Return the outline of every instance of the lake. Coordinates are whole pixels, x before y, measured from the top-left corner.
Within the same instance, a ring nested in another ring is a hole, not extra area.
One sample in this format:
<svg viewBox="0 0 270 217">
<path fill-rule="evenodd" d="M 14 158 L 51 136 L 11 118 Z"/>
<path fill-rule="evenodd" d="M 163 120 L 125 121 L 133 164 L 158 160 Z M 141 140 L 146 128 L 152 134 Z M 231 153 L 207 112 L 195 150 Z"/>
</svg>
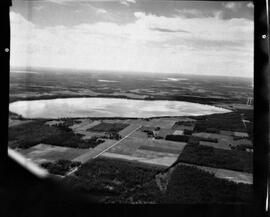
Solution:
<svg viewBox="0 0 270 217">
<path fill-rule="evenodd" d="M 81 117 L 119 117 L 142 118 L 165 116 L 190 116 L 207 115 L 217 113 L 222 113 L 231 112 L 229 110 L 213 106 L 187 102 L 183 101 L 153 100 L 138 100 L 115 98 L 104 98 L 94 97 L 90 98 L 64 98 L 43 100 L 18 101 L 9 104 L 9 111 L 19 114 L 26 118 L 61 118 L 66 117 L 70 118 Z"/>
</svg>

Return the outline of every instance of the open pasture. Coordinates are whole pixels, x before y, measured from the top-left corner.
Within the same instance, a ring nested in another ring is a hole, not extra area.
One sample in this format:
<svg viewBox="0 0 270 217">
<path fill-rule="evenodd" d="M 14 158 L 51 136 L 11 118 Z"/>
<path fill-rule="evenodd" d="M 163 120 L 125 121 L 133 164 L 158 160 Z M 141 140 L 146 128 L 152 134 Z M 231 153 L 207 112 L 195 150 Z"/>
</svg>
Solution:
<svg viewBox="0 0 270 217">
<path fill-rule="evenodd" d="M 24 150 L 19 151 L 28 158 L 32 159 L 31 160 L 39 162 L 40 161 L 55 161 L 61 159 L 68 160 L 72 160 L 78 156 L 88 151 L 89 151 L 89 149 L 85 149 L 73 148 L 66 147 L 54 146 L 46 144 L 39 144 Z"/>
<path fill-rule="evenodd" d="M 89 131 L 106 132 L 110 132 L 115 131 L 113 132 L 118 132 L 122 130 L 128 126 L 128 124 L 120 123 L 109 123 L 103 122 L 87 130 Z"/>
</svg>

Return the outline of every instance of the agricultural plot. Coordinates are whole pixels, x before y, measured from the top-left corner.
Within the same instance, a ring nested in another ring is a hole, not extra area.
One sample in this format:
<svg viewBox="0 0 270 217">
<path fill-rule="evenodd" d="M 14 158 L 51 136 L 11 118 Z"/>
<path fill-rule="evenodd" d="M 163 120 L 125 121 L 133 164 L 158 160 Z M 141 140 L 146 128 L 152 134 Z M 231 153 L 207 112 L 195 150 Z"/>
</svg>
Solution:
<svg viewBox="0 0 270 217">
<path fill-rule="evenodd" d="M 171 129 L 175 123 L 178 119 L 176 118 L 154 118 L 156 119 L 151 119 L 151 120 L 147 122 L 147 121 L 143 123 L 143 126 L 148 127 L 159 127 L 169 129 Z"/>
<path fill-rule="evenodd" d="M 39 144 L 24 150 L 19 151 L 27 158 L 31 158 L 30 159 L 36 162 L 49 161 L 55 161 L 61 159 L 67 160 L 71 160 L 76 157 L 79 156 L 87 151 L 89 151 L 89 149 L 85 149 L 73 148 L 66 147 L 54 146 L 46 144 Z"/>
<path fill-rule="evenodd" d="M 201 141 L 200 140 L 199 145 L 208 146 L 219 149 L 230 150 L 231 150 L 230 146 L 226 143 L 222 142 L 214 143 L 215 142 Z"/>
<path fill-rule="evenodd" d="M 150 164 L 158 165 L 167 167 L 172 165 L 177 159 L 179 155 L 182 151 L 186 144 L 186 143 L 173 142 L 164 140 L 157 140 L 149 138 L 142 138 L 136 137 L 136 133 L 143 133 L 137 130 L 134 134 L 122 141 L 120 143 L 108 150 L 108 152 L 104 153 L 103 156 L 135 161 L 138 161 L 143 163 Z"/>
<path fill-rule="evenodd" d="M 160 128 L 162 129 L 158 130 L 156 136 L 159 137 L 163 138 L 163 139 L 168 135 L 173 134 L 175 130 L 169 129 Z"/>
<path fill-rule="evenodd" d="M 243 172 L 225 169 L 222 169 L 204 166 L 200 166 L 191 164 L 183 163 L 179 163 L 176 165 L 180 166 L 181 165 L 186 166 L 195 167 L 202 170 L 210 173 L 215 175 L 216 178 L 227 179 L 225 180 L 231 181 L 236 183 L 253 184 L 253 175 L 250 173 Z"/>
<path fill-rule="evenodd" d="M 161 147 L 145 146 L 140 146 L 139 149 L 141 150 L 145 150 L 157 152 L 166 153 L 179 154 L 179 150 L 177 149 L 170 149 Z"/>
<path fill-rule="evenodd" d="M 80 134 L 85 135 L 81 138 L 84 139 L 90 139 L 95 136 L 104 136 L 104 133 L 100 132 L 92 132 L 87 130 L 95 126 L 100 124 L 100 121 L 92 121 L 88 119 L 83 119 L 80 124 L 76 124 L 70 127 L 74 132 Z"/>
<path fill-rule="evenodd" d="M 154 165 L 164 168 L 162 167 L 166 168 L 172 165 L 176 160 L 178 155 L 168 156 L 170 155 L 164 156 L 157 156 L 158 154 L 156 153 L 144 151 L 142 152 L 137 151 L 132 155 L 126 155 L 114 153 L 106 152 L 102 154 L 103 157 L 110 158 L 118 159 L 136 162 L 142 163 L 148 165 Z M 144 156 L 146 157 L 141 157 Z"/>
<path fill-rule="evenodd" d="M 21 120 L 9 118 L 9 127 L 17 126 L 23 124 L 29 123 L 33 121 L 29 120 Z"/>
<path fill-rule="evenodd" d="M 78 161 L 82 163 L 84 163 L 93 158 L 94 158 L 103 151 L 110 147 L 111 146 L 118 141 L 114 140 L 104 140 L 106 141 L 100 144 L 94 148 L 89 150 L 81 155 L 73 159 L 74 161 Z"/>
<path fill-rule="evenodd" d="M 134 130 L 140 126 L 137 124 L 130 124 L 130 125 L 124 128 L 123 130 L 119 131 L 119 135 L 121 135 L 123 137 L 127 135 Z"/>
<path fill-rule="evenodd" d="M 122 130 L 128 126 L 128 124 L 120 123 L 109 123 L 103 122 L 99 124 L 87 130 L 89 130 L 89 131 L 106 132 L 110 132 L 115 131 L 113 132 L 118 132 Z"/>
<path fill-rule="evenodd" d="M 50 126 L 55 126 L 55 125 L 64 123 L 64 121 L 60 120 L 51 120 L 53 121 L 48 121 L 44 124 L 46 124 Z"/>
</svg>

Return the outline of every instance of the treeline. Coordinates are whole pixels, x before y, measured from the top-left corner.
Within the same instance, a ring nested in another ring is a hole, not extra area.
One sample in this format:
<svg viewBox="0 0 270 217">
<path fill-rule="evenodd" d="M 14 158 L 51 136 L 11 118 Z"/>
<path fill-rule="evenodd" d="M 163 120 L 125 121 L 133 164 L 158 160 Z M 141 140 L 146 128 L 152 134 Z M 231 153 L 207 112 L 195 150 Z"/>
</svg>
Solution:
<svg viewBox="0 0 270 217">
<path fill-rule="evenodd" d="M 87 140 L 83 140 L 81 134 L 76 134 L 70 129 L 65 125 L 60 125 L 59 127 L 55 126 L 50 126 L 45 124 L 46 120 L 39 120 L 15 126 L 9 129 L 9 141 L 13 141 L 11 146 L 14 148 L 20 148 L 25 149 L 40 143 L 51 144 L 51 145 L 68 147 L 77 148 L 93 148 L 104 141 L 95 137 Z"/>
<path fill-rule="evenodd" d="M 199 203 L 248 203 L 252 202 L 253 189 L 251 185 L 244 184 L 240 183 L 239 184 L 229 181 L 222 179 L 217 178 L 212 174 L 201 170 L 195 167 L 181 165 L 176 167 L 173 172 L 167 187 L 167 190 L 161 202 L 166 203 L 185 203 L 183 204 L 192 203 L 192 204 Z"/>
<path fill-rule="evenodd" d="M 49 173 L 58 175 L 62 175 L 62 176 L 66 175 L 66 173 L 72 169 L 81 165 L 81 163 L 79 162 L 67 160 L 63 160 L 61 159 L 54 162 L 45 162 L 41 164 L 41 166 L 49 171 Z"/>
<path fill-rule="evenodd" d="M 252 153 L 236 150 L 227 150 L 217 149 L 209 146 L 195 145 L 187 145 L 184 149 L 180 156 L 179 156 L 177 161 L 187 163 L 199 165 L 226 169 L 252 173 L 253 169 L 253 157 Z"/>
<path fill-rule="evenodd" d="M 104 203 L 134 203 L 139 201 L 142 202 L 154 202 L 158 198 L 156 194 L 160 193 L 158 188 L 153 180 L 154 180 L 157 173 L 161 171 L 160 167 L 148 166 L 144 164 L 120 160 L 100 158 L 98 159 L 92 160 L 87 163 L 82 165 L 79 170 L 75 172 L 76 178 L 68 177 L 64 179 L 64 183 L 77 189 L 92 196 L 98 196 Z"/>
<path fill-rule="evenodd" d="M 237 111 L 228 113 L 220 114 L 214 114 L 203 117 L 198 119 L 194 130 L 197 132 L 205 132 L 210 129 L 224 130 L 235 131 L 246 132 L 246 130 L 243 123 L 241 119 L 241 113 L 245 117 L 246 114 L 249 118 L 250 116 L 250 111 L 248 110 L 245 110 L 241 111 Z"/>
</svg>

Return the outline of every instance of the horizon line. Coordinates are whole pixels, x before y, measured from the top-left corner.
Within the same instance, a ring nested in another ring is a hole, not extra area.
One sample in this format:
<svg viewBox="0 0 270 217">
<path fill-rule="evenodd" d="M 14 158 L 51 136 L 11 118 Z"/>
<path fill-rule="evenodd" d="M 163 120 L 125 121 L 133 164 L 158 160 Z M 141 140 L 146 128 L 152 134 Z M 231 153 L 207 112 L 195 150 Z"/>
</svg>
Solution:
<svg viewBox="0 0 270 217">
<path fill-rule="evenodd" d="M 226 77 L 245 78 L 250 79 L 254 79 L 254 75 L 250 76 L 229 75 L 211 74 L 197 74 L 191 73 L 193 74 L 174 72 L 162 72 L 138 71 L 128 70 L 130 71 L 125 70 L 121 70 L 97 69 L 86 69 L 80 68 L 82 69 L 74 68 L 54 67 L 34 66 L 10 66 L 10 73 L 14 72 L 16 70 L 24 72 L 27 72 L 27 70 L 31 71 L 32 70 L 46 70 L 50 72 L 60 72 L 62 71 L 57 71 L 60 70 L 66 70 L 68 74 L 69 73 L 76 73 L 76 71 L 83 73 L 96 72 L 101 72 L 106 73 L 110 72 L 119 73 L 125 73 L 123 74 L 133 73 L 146 74 L 144 73 L 151 74 L 158 74 L 162 75 L 166 74 L 171 75 L 171 74 L 196 76 L 207 76 Z M 62 72 L 62 73 L 66 73 L 64 72 Z"/>
</svg>

